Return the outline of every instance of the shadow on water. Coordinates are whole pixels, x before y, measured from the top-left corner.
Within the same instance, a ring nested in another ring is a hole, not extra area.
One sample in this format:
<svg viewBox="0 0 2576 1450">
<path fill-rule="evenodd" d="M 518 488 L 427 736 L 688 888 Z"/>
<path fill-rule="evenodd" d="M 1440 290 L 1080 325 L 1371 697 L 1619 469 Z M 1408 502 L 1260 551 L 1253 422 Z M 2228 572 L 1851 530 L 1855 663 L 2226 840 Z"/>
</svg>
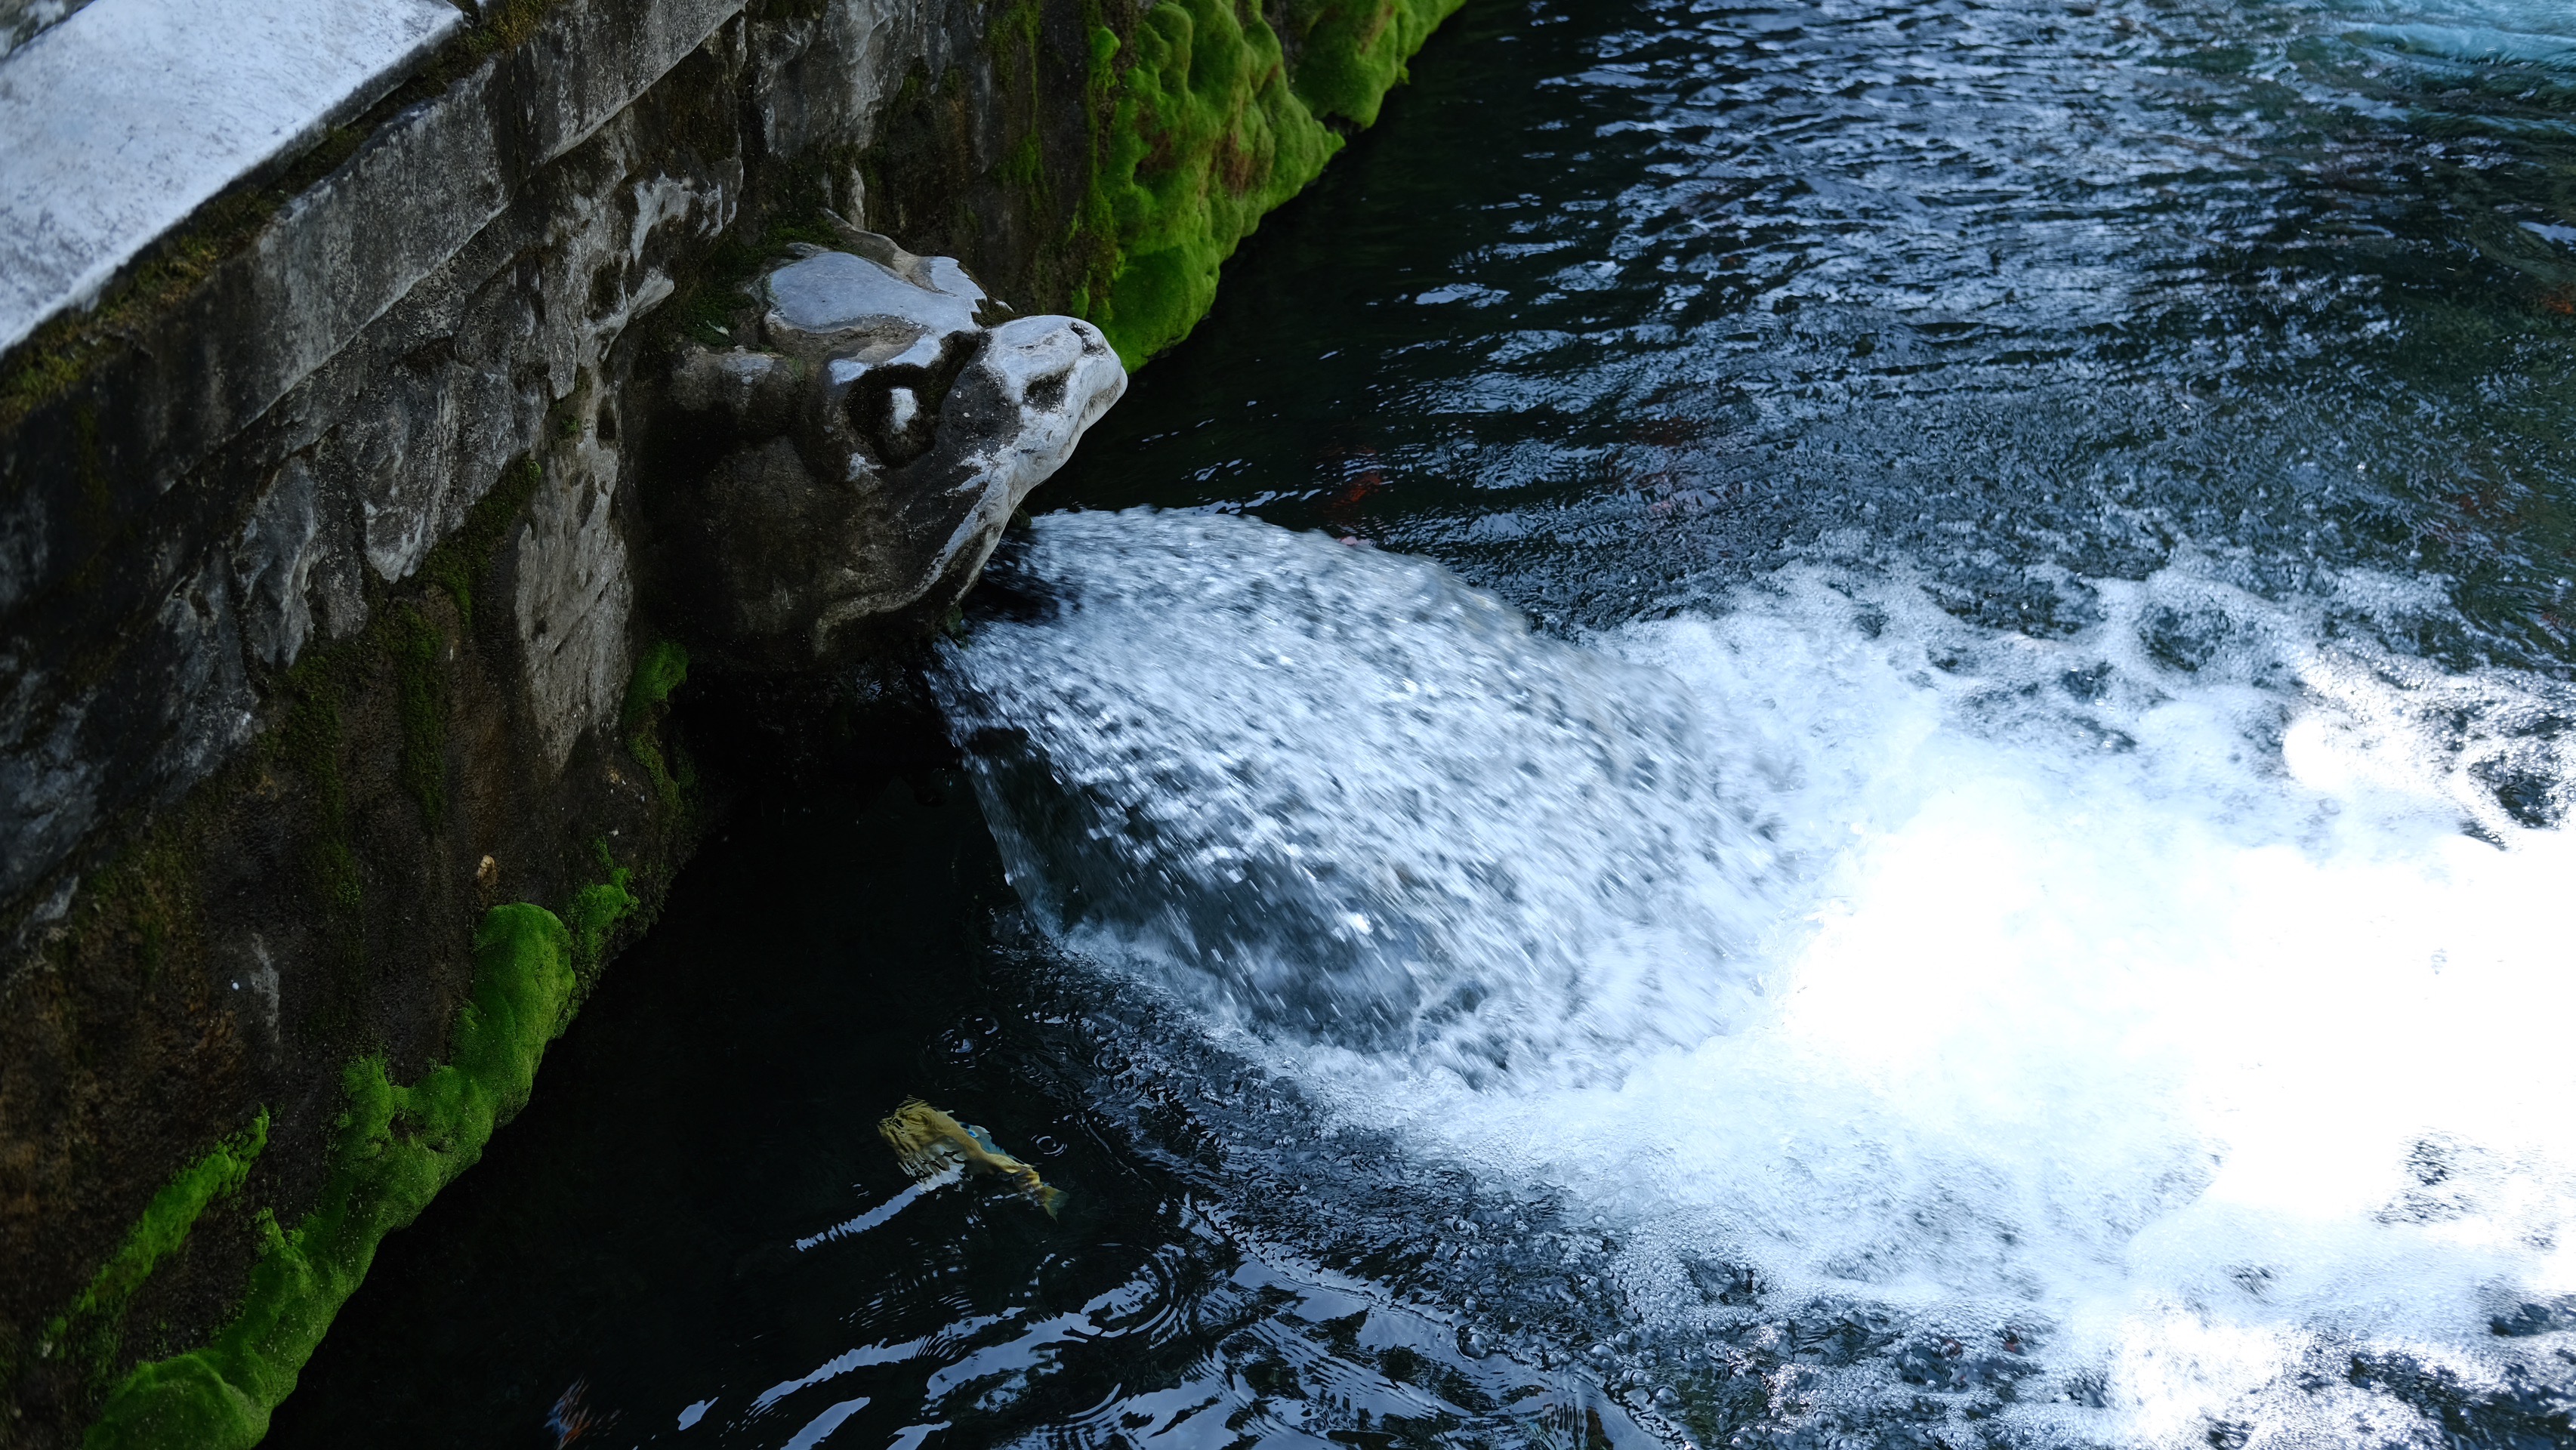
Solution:
<svg viewBox="0 0 2576 1450">
<path fill-rule="evenodd" d="M 1150 1097 L 1119 1098 L 1137 1117 L 1104 1120 L 1095 1080 L 1119 1071 L 1087 1024 L 1114 1006 L 1027 941 L 973 794 L 955 773 L 915 758 L 905 768 L 826 772 L 742 805 L 681 878 L 648 938 L 621 961 L 546 1060 L 533 1103 L 417 1224 L 390 1240 L 263 1442 L 271 1447 L 682 1444 L 768 1446 L 1143 1442 L 1413 1444 L 1636 1443 L 1629 1418 L 1584 1391 L 1487 1352 L 1450 1322 L 1273 1244 L 1230 1212 L 1178 1114 L 1156 1126 Z M 877 1119 L 916 1094 L 980 1126 L 1068 1193 L 1057 1216 L 976 1182 L 916 1193 L 876 1131 Z"/>
</svg>

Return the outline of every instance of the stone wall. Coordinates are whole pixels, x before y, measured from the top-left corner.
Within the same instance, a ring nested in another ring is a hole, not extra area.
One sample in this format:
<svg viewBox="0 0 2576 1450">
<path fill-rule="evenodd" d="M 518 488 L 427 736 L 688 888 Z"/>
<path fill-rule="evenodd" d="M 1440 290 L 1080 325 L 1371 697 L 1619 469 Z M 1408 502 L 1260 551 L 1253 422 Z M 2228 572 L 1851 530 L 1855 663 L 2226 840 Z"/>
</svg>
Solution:
<svg viewBox="0 0 2576 1450">
<path fill-rule="evenodd" d="M 693 291 L 719 285 L 773 231 L 829 203 L 865 212 L 855 167 L 908 74 L 983 73 L 980 5 L 846 0 L 768 19 L 711 0 L 567 1 L 519 41 L 375 123 L 363 142 L 173 305 L 150 314 L 78 379 L 0 430 L 0 836 L 0 1256 L 0 1444 L 68 1445 L 128 1368 L 199 1344 L 234 1312 L 266 1222 L 294 1227 L 329 1190 L 347 1065 L 376 1057 L 403 1083 L 448 1058 L 456 1010 L 475 990 L 473 932 L 490 907 L 522 899 L 559 910 L 616 871 L 647 901 L 686 851 L 694 828 L 678 761 L 651 708 L 629 711 L 639 652 L 688 628 L 640 607 L 637 370 L 660 359 Z M 104 1283 L 166 1186 L 266 1111 L 263 1147 L 237 1187 L 199 1208 L 135 1284 Z"/>
<path fill-rule="evenodd" d="M 566 929 L 571 1008 L 685 857 L 721 794 L 700 781 L 664 702 L 689 657 L 773 669 L 718 647 L 687 578 L 703 444 L 667 394 L 675 358 L 726 343 L 748 281 L 796 248 L 843 245 L 857 224 L 960 259 L 1001 303 L 1095 315 L 1130 360 L 1174 337 L 1173 257 L 1198 308 L 1225 251 L 1305 176 L 1252 164 L 1271 129 L 1305 126 L 1304 168 L 1362 116 L 1300 108 L 1284 56 L 1319 55 L 1337 86 L 1364 60 L 1367 110 L 1451 0 L 1295 0 L 1264 12 L 1187 0 L 503 0 L 364 117 L 328 135 L 281 176 L 252 176 L 139 257 L 92 311 L 61 315 L 0 360 L 0 1446 L 252 1443 L 376 1241 L 335 1228 L 366 1204 L 380 1234 L 479 1152 L 481 1131 L 396 1113 L 356 1139 L 361 1105 L 442 1083 L 490 1045 L 459 1026 L 465 1004 L 505 1000 L 547 972 L 476 945 L 516 902 L 552 909 Z M 1113 314 L 1150 282 L 1157 334 L 1120 334 Z M 523 1077 L 562 1017 L 529 1029 L 499 1078 Z M 391 1188 L 378 1181 L 387 1151 L 432 1163 Z"/>
</svg>

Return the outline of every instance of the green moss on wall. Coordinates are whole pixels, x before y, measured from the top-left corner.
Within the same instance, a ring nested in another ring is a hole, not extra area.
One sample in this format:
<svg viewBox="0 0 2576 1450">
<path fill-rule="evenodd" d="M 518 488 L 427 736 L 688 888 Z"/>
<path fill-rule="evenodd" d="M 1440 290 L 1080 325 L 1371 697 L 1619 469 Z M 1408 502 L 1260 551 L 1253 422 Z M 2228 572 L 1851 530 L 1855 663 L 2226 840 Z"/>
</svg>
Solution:
<svg viewBox="0 0 2576 1450">
<path fill-rule="evenodd" d="M 184 955 L 194 947 L 199 905 L 183 823 L 173 822 L 176 829 L 153 832 L 128 847 L 100 874 L 93 889 L 92 908 L 86 919 L 77 919 L 67 935 L 76 945 L 76 957 L 103 944 L 90 938 L 100 920 L 113 920 L 113 930 L 131 944 L 146 984 L 157 979 L 174 956 Z"/>
<path fill-rule="evenodd" d="M 674 641 L 661 640 L 642 651 L 631 677 L 623 708 L 623 723 L 630 730 L 666 701 L 686 680 L 690 657 L 686 648 Z"/>
<path fill-rule="evenodd" d="M 89 1450 L 246 1450 L 264 1435 L 272 1409 L 285 1398 L 336 1312 L 360 1284 L 384 1236 L 410 1223 L 437 1192 L 478 1159 L 493 1131 L 525 1105 L 543 1050 L 566 1024 L 574 1002 L 580 953 L 597 953 L 617 921 L 635 905 L 620 871 L 610 884 L 583 892 L 569 909 L 583 924 L 580 938 L 551 912 L 530 904 L 504 905 L 487 912 L 475 939 L 476 984 L 454 1027 L 451 1060 L 408 1087 L 391 1082 L 382 1057 L 361 1058 L 345 1070 L 348 1103 L 334 1142 L 332 1172 L 314 1209 L 291 1231 L 268 1224 L 268 1248 L 253 1270 L 240 1313 L 209 1344 L 191 1352 L 139 1367 L 117 1386 L 83 1442 Z"/>
<path fill-rule="evenodd" d="M 1097 300 L 1092 314 L 1131 368 L 1183 337 L 1213 301 L 1220 264 L 1265 213 L 1311 182 L 1341 143 L 1290 90 L 1279 39 L 1257 15 L 1246 23 L 1227 0 L 1168 0 L 1149 11 L 1128 40 L 1105 154 L 1095 180 L 1121 256 L 1106 296 Z"/>
<path fill-rule="evenodd" d="M 46 1327 L 38 1354 L 85 1365 L 84 1374 L 103 1375 L 116 1358 L 125 1308 L 162 1260 L 177 1250 L 209 1204 L 238 1190 L 267 1141 L 270 1117 L 264 1110 L 241 1132 L 223 1140 L 203 1158 L 183 1169 L 153 1198 L 114 1256 L 102 1267 L 69 1309 Z"/>
<path fill-rule="evenodd" d="M 628 869 L 611 864 L 606 843 L 601 841 L 596 849 L 609 871 L 609 880 L 581 889 L 567 906 L 563 919 L 571 941 L 575 969 L 581 974 L 592 975 L 605 964 L 608 944 L 617 926 L 639 906 L 639 899 L 629 890 L 630 876 Z"/>
<path fill-rule="evenodd" d="M 675 641 L 661 640 L 647 648 L 636 663 L 625 698 L 620 728 L 630 752 L 647 774 L 665 811 L 677 815 L 685 806 L 690 773 L 684 757 L 676 770 L 666 757 L 658 732 L 669 697 L 686 679 L 689 662 L 688 651 Z"/>
<path fill-rule="evenodd" d="M 826 206 L 819 168 L 799 168 L 781 189 L 787 196 L 760 226 L 742 226 L 726 233 L 680 286 L 678 294 L 659 311 L 680 336 L 706 347 L 729 347 L 753 339 L 755 333 L 737 330 L 755 324 L 761 310 L 752 284 L 766 265 L 783 258 L 796 243 L 838 248 L 842 238 L 821 211 Z"/>
<path fill-rule="evenodd" d="M 1361 128 L 1374 125 L 1385 94 L 1405 78 L 1405 63 L 1462 0 L 1290 0 L 1282 17 L 1283 39 L 1297 58 L 1292 68 L 1292 86 L 1299 98 L 1318 116 L 1339 118 Z"/>
<path fill-rule="evenodd" d="M 533 755 L 456 749 L 516 654 L 506 606 L 486 607 L 480 636 L 458 623 L 494 582 L 540 474 L 524 459 L 513 464 L 416 581 L 373 593 L 373 620 L 350 638 L 317 643 L 274 683 L 274 728 L 85 880 L 73 910 L 44 942 L 57 979 L 100 986 L 54 1005 L 53 1065 L 86 1048 L 75 1013 L 100 1001 L 150 1030 L 176 1022 L 175 1045 L 148 1056 L 127 1027 L 107 1047 L 150 1069 L 152 1093 L 258 1017 L 251 998 L 222 996 L 246 946 L 265 964 L 274 945 L 289 969 L 268 983 L 267 1029 L 298 1076 L 245 1081 L 235 1052 L 213 1120 L 173 1123 L 161 1155 L 111 1187 L 142 1219 L 87 1225 L 59 1284 L 0 1328 L 0 1445 L 15 1444 L 8 1417 L 53 1445 L 96 1423 L 93 1446 L 251 1444 L 388 1232 L 466 1165 L 523 1096 L 538 1052 L 686 848 L 687 824 L 639 795 L 621 760 L 586 760 L 574 776 Z M 682 764 L 663 803 L 690 795 L 667 704 L 688 673 L 686 653 L 664 645 L 644 651 L 628 694 L 627 736 Z M 259 1143 L 165 1176 L 244 1119 L 263 1093 L 282 1111 L 243 1193 L 224 1203 Z M 561 914 L 521 906 L 482 912 L 496 879 L 469 874 L 484 851 L 514 864 L 510 879 Z M 596 837 L 632 854 L 587 866 L 565 846 Z M 344 1121 L 282 1108 L 346 1092 Z M 109 1107 L 148 1120 L 160 1103 L 137 1093 Z M 416 799 L 429 830 L 410 829 Z"/>
<path fill-rule="evenodd" d="M 347 791 L 340 764 L 346 741 L 339 701 L 345 688 L 337 667 L 343 662 L 334 655 L 317 652 L 289 676 L 289 703 L 277 745 L 282 761 L 302 776 L 309 790 L 314 829 L 303 836 L 302 865 L 334 963 L 346 985 L 364 966 L 366 906 L 363 881 L 351 839 Z"/>
<path fill-rule="evenodd" d="M 1297 42 L 1293 72 L 1280 36 L 1257 10 L 1239 11 L 1231 0 L 1165 0 L 1148 11 L 1125 43 L 1104 27 L 1093 32 L 1094 81 L 1108 96 L 1106 126 L 1083 221 L 1112 239 L 1108 283 L 1075 299 L 1077 307 L 1104 330 L 1130 369 L 1185 337 L 1213 301 L 1220 266 L 1265 213 L 1311 183 L 1343 142 L 1326 117 L 1362 127 L 1375 121 L 1384 92 L 1402 78 L 1404 62 L 1461 0 L 1296 0 L 1282 14 Z"/>
</svg>

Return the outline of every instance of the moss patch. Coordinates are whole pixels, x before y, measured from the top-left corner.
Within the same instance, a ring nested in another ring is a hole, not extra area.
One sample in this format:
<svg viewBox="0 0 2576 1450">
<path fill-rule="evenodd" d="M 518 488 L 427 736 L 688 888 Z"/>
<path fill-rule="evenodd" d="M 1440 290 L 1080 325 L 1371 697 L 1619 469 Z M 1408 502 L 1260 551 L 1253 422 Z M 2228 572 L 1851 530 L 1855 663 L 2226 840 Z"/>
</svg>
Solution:
<svg viewBox="0 0 2576 1450">
<path fill-rule="evenodd" d="M 478 1159 L 492 1132 L 525 1105 L 543 1049 L 566 1025 L 575 999 L 578 953 L 599 951 L 607 933 L 635 903 L 621 878 L 577 896 L 572 911 L 583 923 L 583 941 L 552 913 L 531 904 L 504 905 L 487 912 L 475 938 L 476 977 L 471 1000 L 457 1015 L 451 1060 L 408 1087 L 391 1082 L 381 1056 L 353 1061 L 344 1074 L 349 1106 L 339 1122 L 330 1176 L 314 1209 L 291 1231 L 267 1223 L 268 1242 L 236 1318 L 201 1349 L 138 1367 L 116 1387 L 84 1441 L 87 1450 L 246 1450 L 264 1435 L 272 1409 L 285 1398 L 340 1306 L 360 1284 L 384 1236 L 410 1223 L 437 1192 Z"/>
<path fill-rule="evenodd" d="M 689 662 L 688 650 L 674 641 L 662 640 L 644 650 L 634 669 L 624 701 L 623 722 L 630 730 L 653 710 L 665 704 L 671 695 L 686 679 Z"/>
<path fill-rule="evenodd" d="M 312 830 L 304 836 L 302 866 L 329 946 L 329 957 L 347 987 L 364 967 L 366 906 L 363 878 L 353 846 L 346 781 L 340 765 L 346 742 L 339 700 L 347 687 L 335 668 L 342 661 L 319 652 L 290 675 L 290 701 L 277 745 L 283 760 L 305 779 L 314 818 Z"/>
<path fill-rule="evenodd" d="M 1374 123 L 1385 92 L 1403 76 L 1403 63 L 1462 0 L 1300 0 L 1282 14 L 1297 43 L 1293 69 L 1280 36 L 1258 11 L 1241 15 L 1228 0 L 1166 0 L 1150 9 L 1126 42 L 1104 27 L 1093 32 L 1094 80 L 1113 97 L 1084 219 L 1110 237 L 1114 259 L 1105 290 L 1076 300 L 1132 368 L 1185 337 L 1213 301 L 1220 265 L 1266 213 L 1312 182 L 1343 142 L 1326 117 L 1357 127 Z"/>
<path fill-rule="evenodd" d="M 567 906 L 563 919 L 572 945 L 575 970 L 584 977 L 592 977 L 606 962 L 608 944 L 617 926 L 635 911 L 640 901 L 630 890 L 630 871 L 614 864 L 605 841 L 596 843 L 597 856 L 609 873 L 608 880 L 582 889 Z"/>
<path fill-rule="evenodd" d="M 669 697 L 686 679 L 690 655 L 678 642 L 662 640 L 647 648 L 637 662 L 625 697 L 621 730 L 630 752 L 649 778 L 665 811 L 676 816 L 685 805 L 691 772 L 684 757 L 676 771 L 666 756 L 658 734 Z"/>
<path fill-rule="evenodd" d="M 1405 78 L 1405 64 L 1443 20 L 1457 9 L 1462 0 L 1291 0 L 1282 17 L 1283 40 L 1292 54 L 1292 85 L 1297 95 L 1318 117 L 1337 118 L 1362 128 L 1374 125 L 1385 94 Z"/>
<path fill-rule="evenodd" d="M 1127 42 L 1107 147 L 1094 183 L 1121 254 L 1107 294 L 1094 302 L 1093 316 L 1131 368 L 1185 336 L 1214 299 L 1219 266 L 1263 215 L 1313 180 L 1341 143 L 1292 92 L 1278 36 L 1257 15 L 1246 23 L 1226 0 L 1168 0 L 1148 12 Z M 1105 38 L 1094 54 L 1111 50 Z"/>
<path fill-rule="evenodd" d="M 820 214 L 819 191 L 809 176 L 799 176 L 785 189 L 792 194 L 784 209 L 759 229 L 740 228 L 725 235 L 667 311 L 682 335 L 705 346 L 726 347 L 753 340 L 761 306 L 753 283 L 765 266 L 786 256 L 791 245 L 842 246 L 840 235 Z"/>
<path fill-rule="evenodd" d="M 180 1246 L 211 1202 L 237 1192 L 267 1141 L 270 1118 L 263 1110 L 248 1128 L 222 1141 L 203 1158 L 183 1169 L 152 1200 L 115 1255 L 103 1266 L 68 1311 L 46 1327 L 39 1354 L 84 1365 L 99 1375 L 116 1359 L 126 1307 L 157 1265 Z"/>
</svg>

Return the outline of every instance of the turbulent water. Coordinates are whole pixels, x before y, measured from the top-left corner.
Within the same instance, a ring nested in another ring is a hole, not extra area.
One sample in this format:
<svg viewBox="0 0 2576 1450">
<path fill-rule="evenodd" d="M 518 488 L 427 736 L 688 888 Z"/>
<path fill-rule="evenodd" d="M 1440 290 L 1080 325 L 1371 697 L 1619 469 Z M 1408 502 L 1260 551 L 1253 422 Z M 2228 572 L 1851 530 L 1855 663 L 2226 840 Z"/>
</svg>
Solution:
<svg viewBox="0 0 2576 1450">
<path fill-rule="evenodd" d="M 1253 1071 L 1270 1095 L 1193 1119 L 1247 1195 L 1310 1190 L 1274 1227 L 1290 1241 L 1404 1240 L 1403 1286 L 1618 1394 L 1650 1432 L 1753 1443 L 2566 1444 L 2576 1380 L 2576 936 L 2576 744 L 2565 617 L 2576 465 L 2576 17 L 2556 3 L 2010 3 L 1538 6 L 1479 36 L 1496 94 L 1396 122 L 1460 155 L 1482 133 L 1495 160 L 1484 182 L 1367 156 L 1334 196 L 1335 250 L 1292 232 L 1298 269 L 1239 262 L 1218 330 L 1145 385 L 1076 488 L 1097 511 L 1040 517 L 940 684 L 1014 884 L 1064 952 L 1156 1004 L 1129 1032 L 1146 1081 Z M 1315 1132 L 1382 1144 L 1355 1162 L 1283 1156 L 1275 1143 Z M 1439 1182 L 1520 1206 L 1443 1226 Z"/>
<path fill-rule="evenodd" d="M 2177 568 L 2095 590 L 2103 622 L 2054 641 L 1959 621 L 1913 580 L 1791 568 L 1705 615 L 1630 625 L 1576 647 L 1542 638 L 1432 565 L 1231 518 L 1086 513 L 1042 518 L 1019 569 L 1048 583 L 1025 620 L 988 623 L 953 662 L 950 688 L 1013 879 L 1078 954 L 1170 990 L 1226 1049 L 1284 1076 L 1333 1122 L 1389 1131 L 1409 1152 L 1570 1195 L 1576 1220 L 1614 1229 L 1604 1267 L 1650 1345 L 1605 1349 L 1599 1369 L 1719 1375 L 1749 1350 L 1862 1315 L 1880 1352 L 1800 1387 L 1799 1410 L 1855 1425 L 1980 1413 L 2040 1440 L 2198 1441 L 2213 1430 L 2404 1441 L 2430 1430 L 2416 1380 L 2449 1375 L 2468 1399 L 2568 1387 L 2558 1300 L 2576 1289 L 2576 1060 L 2561 1047 L 2575 996 L 2565 924 L 2576 846 L 2480 778 L 2564 779 L 2542 730 L 2576 712 L 2570 691 L 2507 673 L 2453 677 L 2399 655 L 2317 642 L 2315 617 Z M 2194 669 L 2158 656 L 2176 617 L 2218 642 Z M 2405 1365 L 2394 1391 L 2352 1365 Z"/>
<path fill-rule="evenodd" d="M 2504 1447 L 2576 1445 L 2576 697 L 2576 10 L 2561 0 L 1471 0 L 1418 57 L 1381 121 L 1236 256 L 1199 335 L 1149 367 L 998 557 L 930 679 L 973 789 L 878 761 L 734 819 L 557 1050 L 529 1113 L 384 1256 L 281 1414 L 272 1444 L 1181 1447 Z M 1056 1218 L 1007 1190 L 910 1186 L 873 1125 L 913 1093 L 977 1122 L 1067 1193 Z"/>
</svg>

